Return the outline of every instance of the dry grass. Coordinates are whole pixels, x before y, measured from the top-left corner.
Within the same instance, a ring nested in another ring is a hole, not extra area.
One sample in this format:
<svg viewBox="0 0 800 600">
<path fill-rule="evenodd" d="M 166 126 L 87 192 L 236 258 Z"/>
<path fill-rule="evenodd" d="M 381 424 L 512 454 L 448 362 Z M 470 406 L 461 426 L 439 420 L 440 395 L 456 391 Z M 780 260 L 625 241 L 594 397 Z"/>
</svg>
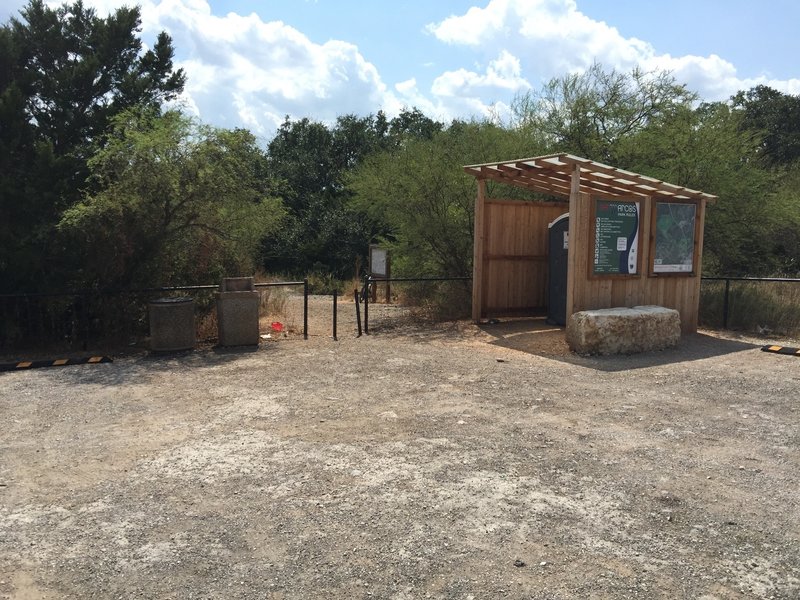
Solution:
<svg viewBox="0 0 800 600">
<path fill-rule="evenodd" d="M 266 316 L 270 314 L 283 314 L 285 311 L 288 293 L 285 288 L 279 287 L 269 287 L 265 288 L 260 288 L 260 305 L 259 312 L 260 316 Z"/>
<path fill-rule="evenodd" d="M 410 306 L 417 316 L 426 318 L 433 321 L 452 320 L 466 317 L 470 315 L 471 307 L 471 299 L 470 288 L 465 286 L 465 281 L 443 281 L 441 282 L 425 282 L 409 283 L 394 287 L 393 294 L 397 302 L 405 306 Z M 472 283 L 466 282 L 469 287 Z"/>
<path fill-rule="evenodd" d="M 786 335 L 800 335 L 800 283 L 785 282 L 730 281 L 728 308 L 728 328 L 762 334 L 771 333 Z M 724 297 L 724 282 L 704 282 L 701 292 L 700 315 L 701 323 L 706 326 L 723 327 Z"/>
</svg>

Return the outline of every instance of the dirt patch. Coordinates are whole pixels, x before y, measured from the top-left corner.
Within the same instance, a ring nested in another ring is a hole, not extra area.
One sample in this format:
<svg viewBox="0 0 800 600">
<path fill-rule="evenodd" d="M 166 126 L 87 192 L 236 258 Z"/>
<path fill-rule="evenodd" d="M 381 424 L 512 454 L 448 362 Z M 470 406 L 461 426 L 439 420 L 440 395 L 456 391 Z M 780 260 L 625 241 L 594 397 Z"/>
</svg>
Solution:
<svg viewBox="0 0 800 600">
<path fill-rule="evenodd" d="M 586 359 L 571 355 L 542 323 L 509 322 L 480 328 L 464 322 L 433 327 L 406 313 L 374 307 L 373 335 L 356 338 L 352 322 L 341 320 L 339 342 L 331 341 L 328 316 L 321 304 L 312 314 L 309 341 L 296 334 L 265 341 L 256 352 L 207 349 L 172 357 L 128 356 L 109 364 L 0 374 L 0 409 L 5 420 L 0 455 L 0 596 L 12 598 L 577 598 L 796 598 L 800 593 L 800 425 L 798 421 L 799 359 L 760 352 L 758 341 L 704 334 L 685 337 L 677 349 L 628 357 Z"/>
</svg>

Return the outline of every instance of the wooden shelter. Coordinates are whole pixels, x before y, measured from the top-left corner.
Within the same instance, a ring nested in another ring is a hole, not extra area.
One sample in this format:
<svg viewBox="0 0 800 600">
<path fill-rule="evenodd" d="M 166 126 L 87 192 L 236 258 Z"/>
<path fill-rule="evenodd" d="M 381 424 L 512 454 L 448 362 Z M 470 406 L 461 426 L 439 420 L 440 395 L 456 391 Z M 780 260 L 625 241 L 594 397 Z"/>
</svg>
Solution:
<svg viewBox="0 0 800 600">
<path fill-rule="evenodd" d="M 478 190 L 475 206 L 473 288 L 473 320 L 494 316 L 535 314 L 553 306 L 552 286 L 558 281 L 556 250 L 564 249 L 566 317 L 583 310 L 651 304 L 679 310 L 684 333 L 697 330 L 705 205 L 716 200 L 715 196 L 568 154 L 554 155 L 467 166 L 463 170 L 477 178 Z M 547 202 L 488 199 L 486 184 L 489 180 L 546 194 L 562 201 Z M 552 226 L 562 216 L 563 238 L 551 240 Z"/>
</svg>

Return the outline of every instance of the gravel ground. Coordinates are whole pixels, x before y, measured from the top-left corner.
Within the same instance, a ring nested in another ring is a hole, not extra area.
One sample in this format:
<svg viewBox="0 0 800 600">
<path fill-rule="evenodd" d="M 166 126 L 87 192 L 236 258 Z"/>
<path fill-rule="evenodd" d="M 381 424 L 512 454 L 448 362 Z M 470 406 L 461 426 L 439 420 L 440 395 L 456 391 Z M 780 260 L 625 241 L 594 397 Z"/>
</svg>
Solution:
<svg viewBox="0 0 800 600">
<path fill-rule="evenodd" d="M 0 596 L 8 598 L 542 598 L 800 598 L 800 360 L 759 351 L 764 341 L 721 337 L 707 332 L 685 337 L 677 349 L 628 357 L 579 358 L 566 351 L 562 333 L 534 321 L 515 321 L 479 328 L 467 323 L 425 326 L 389 307 L 375 307 L 372 335 L 355 338 L 350 324 L 340 326 L 340 341 L 331 341 L 322 316 L 308 341 L 297 335 L 265 341 L 256 351 L 204 349 L 178 356 L 131 355 L 111 363 L 0 374 Z"/>
</svg>

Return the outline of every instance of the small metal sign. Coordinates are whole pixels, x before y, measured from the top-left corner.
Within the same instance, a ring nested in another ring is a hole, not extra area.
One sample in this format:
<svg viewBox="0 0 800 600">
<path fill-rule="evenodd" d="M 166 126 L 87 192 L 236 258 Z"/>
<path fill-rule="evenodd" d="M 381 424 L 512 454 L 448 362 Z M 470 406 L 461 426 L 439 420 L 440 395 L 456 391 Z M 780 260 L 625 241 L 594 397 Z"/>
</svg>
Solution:
<svg viewBox="0 0 800 600">
<path fill-rule="evenodd" d="M 387 251 L 384 249 L 374 245 L 370 245 L 370 258 L 369 262 L 370 270 L 370 275 L 378 277 L 387 277 L 388 274 L 387 269 Z"/>
<path fill-rule="evenodd" d="M 385 300 L 388 305 L 391 299 L 390 282 L 391 277 L 390 270 L 390 258 L 387 250 L 372 243 L 369 247 L 369 273 L 372 278 L 376 280 L 384 280 L 385 292 Z M 377 287 L 373 284 L 371 292 L 372 300 L 377 301 Z"/>
</svg>

